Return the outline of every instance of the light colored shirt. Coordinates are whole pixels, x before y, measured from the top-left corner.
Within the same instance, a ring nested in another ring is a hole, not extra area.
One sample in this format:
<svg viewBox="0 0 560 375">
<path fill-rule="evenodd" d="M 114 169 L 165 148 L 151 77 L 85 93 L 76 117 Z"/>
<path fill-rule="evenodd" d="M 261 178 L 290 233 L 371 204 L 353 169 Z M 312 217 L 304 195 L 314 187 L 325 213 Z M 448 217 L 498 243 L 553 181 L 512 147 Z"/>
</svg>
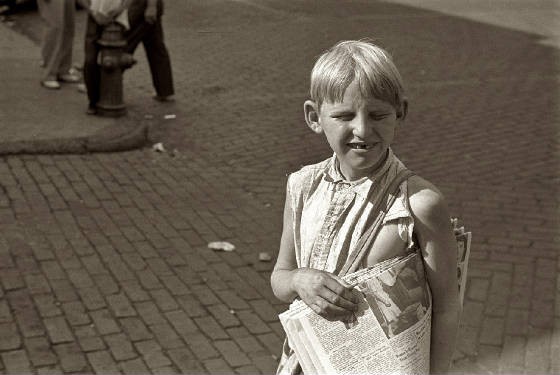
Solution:
<svg viewBox="0 0 560 375">
<path fill-rule="evenodd" d="M 107 15 L 112 11 L 122 6 L 124 0 L 91 0 L 90 9 L 93 11 L 101 13 Z M 128 11 L 125 9 L 115 18 L 115 22 L 121 24 L 125 29 L 129 29 Z"/>
<path fill-rule="evenodd" d="M 367 220 L 373 213 L 374 205 L 380 200 L 383 189 L 405 166 L 389 148 L 387 157 L 382 166 L 370 176 L 354 181 L 346 181 L 340 171 L 336 155 L 317 164 L 306 166 L 288 177 L 288 195 L 291 201 L 296 256 L 298 267 L 310 267 L 336 273 L 341 269 L 360 237 L 367 228 L 364 228 Z M 414 221 L 408 204 L 407 183 L 405 180 L 400 186 L 399 194 L 384 218 L 383 224 L 396 221 L 399 235 L 411 248 L 413 244 L 412 234 Z M 374 192 L 369 200 L 367 198 L 371 188 Z"/>
</svg>

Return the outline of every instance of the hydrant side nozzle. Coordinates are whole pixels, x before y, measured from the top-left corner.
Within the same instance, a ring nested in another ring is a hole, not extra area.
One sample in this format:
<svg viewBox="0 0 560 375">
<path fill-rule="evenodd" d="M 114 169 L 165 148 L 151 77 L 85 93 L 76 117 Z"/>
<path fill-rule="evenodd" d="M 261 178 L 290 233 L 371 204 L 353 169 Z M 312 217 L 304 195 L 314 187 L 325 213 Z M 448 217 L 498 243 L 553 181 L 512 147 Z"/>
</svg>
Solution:
<svg viewBox="0 0 560 375">
<path fill-rule="evenodd" d="M 102 56 L 100 64 L 103 68 L 112 70 L 113 69 L 118 68 L 120 64 L 116 56 L 113 56 L 110 55 L 106 56 Z"/>
<path fill-rule="evenodd" d="M 122 69 L 127 69 L 133 66 L 133 65 L 137 63 L 137 60 L 134 59 L 132 54 L 126 53 L 122 53 L 120 57 L 120 61 L 119 64 Z"/>
</svg>

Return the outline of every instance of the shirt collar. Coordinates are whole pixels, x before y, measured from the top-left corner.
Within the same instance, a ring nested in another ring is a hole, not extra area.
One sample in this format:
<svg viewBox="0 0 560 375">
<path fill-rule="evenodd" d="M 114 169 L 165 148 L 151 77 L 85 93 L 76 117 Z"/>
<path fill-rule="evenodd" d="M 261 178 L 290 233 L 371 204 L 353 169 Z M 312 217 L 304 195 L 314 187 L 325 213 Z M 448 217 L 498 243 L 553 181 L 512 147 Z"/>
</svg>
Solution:
<svg viewBox="0 0 560 375">
<path fill-rule="evenodd" d="M 386 173 L 395 160 L 394 154 L 391 148 L 389 148 L 386 158 L 380 168 L 376 170 L 369 176 L 364 177 L 354 181 L 347 181 L 341 173 L 339 161 L 334 153 L 328 164 L 327 164 L 323 173 L 323 179 L 335 185 L 338 184 L 344 184 L 349 186 L 357 194 L 361 196 L 367 196 L 371 186 L 382 176 Z"/>
</svg>

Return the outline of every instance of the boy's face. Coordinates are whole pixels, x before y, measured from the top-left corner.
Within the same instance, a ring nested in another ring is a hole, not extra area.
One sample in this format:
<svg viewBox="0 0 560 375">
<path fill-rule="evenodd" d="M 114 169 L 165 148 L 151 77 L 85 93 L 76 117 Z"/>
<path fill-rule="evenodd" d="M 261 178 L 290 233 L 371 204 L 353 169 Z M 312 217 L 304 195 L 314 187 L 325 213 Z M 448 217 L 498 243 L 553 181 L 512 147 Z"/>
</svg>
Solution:
<svg viewBox="0 0 560 375">
<path fill-rule="evenodd" d="M 340 164 L 341 171 L 347 180 L 355 180 L 372 174 L 383 162 L 388 149 L 394 138 L 396 127 L 404 116 L 398 116 L 393 106 L 387 102 L 374 98 L 363 98 L 358 87 L 358 83 L 354 81 L 346 89 L 342 102 L 324 102 L 319 109 L 315 102 L 307 101 L 305 105 L 306 120 L 311 129 L 317 133 L 324 133 L 331 148 L 336 154 Z"/>
</svg>

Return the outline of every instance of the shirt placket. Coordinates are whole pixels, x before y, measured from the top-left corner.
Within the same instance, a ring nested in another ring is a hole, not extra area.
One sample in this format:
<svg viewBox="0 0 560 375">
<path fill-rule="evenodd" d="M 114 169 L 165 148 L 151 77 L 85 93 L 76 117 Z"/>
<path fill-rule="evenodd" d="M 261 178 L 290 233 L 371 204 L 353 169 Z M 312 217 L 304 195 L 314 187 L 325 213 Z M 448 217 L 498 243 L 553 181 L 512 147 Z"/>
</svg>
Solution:
<svg viewBox="0 0 560 375">
<path fill-rule="evenodd" d="M 348 183 L 335 183 L 331 188 L 333 192 L 325 218 L 318 235 L 313 245 L 309 267 L 322 270 L 326 268 L 327 262 L 333 242 L 344 221 L 348 210 L 355 198 L 355 194 Z"/>
</svg>

